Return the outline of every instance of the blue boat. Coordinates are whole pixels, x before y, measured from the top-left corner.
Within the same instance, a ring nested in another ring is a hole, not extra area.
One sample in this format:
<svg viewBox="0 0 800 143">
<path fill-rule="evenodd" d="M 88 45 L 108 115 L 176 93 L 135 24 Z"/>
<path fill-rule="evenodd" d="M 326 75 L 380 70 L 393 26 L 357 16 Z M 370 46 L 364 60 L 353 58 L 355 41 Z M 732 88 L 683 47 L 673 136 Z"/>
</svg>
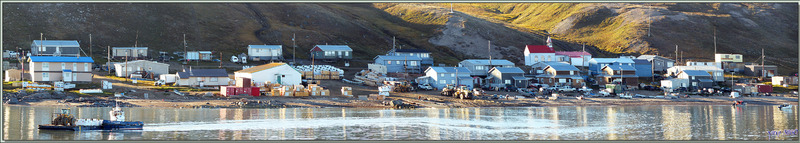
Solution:
<svg viewBox="0 0 800 143">
<path fill-rule="evenodd" d="M 77 119 L 69 114 L 69 109 L 62 109 L 60 113 L 54 113 L 55 118 L 51 122 L 51 124 L 39 125 L 38 129 L 45 130 L 69 130 L 73 131 L 90 130 L 142 130 L 143 122 L 139 121 L 128 122 L 124 121 L 124 112 L 117 106 L 110 112 L 111 120 L 89 119 Z"/>
</svg>

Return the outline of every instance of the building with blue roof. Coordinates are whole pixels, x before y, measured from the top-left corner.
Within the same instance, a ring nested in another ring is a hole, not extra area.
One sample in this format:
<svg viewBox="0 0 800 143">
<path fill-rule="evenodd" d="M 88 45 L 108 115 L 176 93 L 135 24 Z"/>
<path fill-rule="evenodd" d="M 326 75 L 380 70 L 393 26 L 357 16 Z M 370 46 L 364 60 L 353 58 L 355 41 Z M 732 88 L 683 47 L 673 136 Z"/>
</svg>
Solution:
<svg viewBox="0 0 800 143">
<path fill-rule="evenodd" d="M 608 65 L 627 65 L 632 66 L 634 65 L 634 61 L 632 59 L 628 58 L 592 58 L 592 59 L 588 61 L 590 73 L 596 75 L 601 73 L 602 68 Z"/>
<path fill-rule="evenodd" d="M 436 67 L 432 66 L 424 71 L 425 74 L 428 78 L 429 84 L 435 88 L 440 89 L 448 85 L 465 85 L 471 89 L 474 85 L 474 78 L 470 76 L 471 71 L 464 67 Z"/>
<path fill-rule="evenodd" d="M 71 57 L 79 56 L 81 51 L 80 46 L 77 40 L 33 40 L 31 47 L 31 55 L 34 56 L 73 56 Z"/>
<path fill-rule="evenodd" d="M 458 65 L 460 67 L 464 67 L 468 69 L 472 72 L 471 74 L 472 76 L 476 76 L 483 77 L 488 76 L 488 72 L 491 68 L 496 67 L 515 67 L 514 63 L 507 60 L 501 59 L 469 59 L 459 62 Z"/>
<path fill-rule="evenodd" d="M 65 57 L 43 56 L 32 56 L 28 58 L 29 68 L 29 72 L 31 76 L 31 80 L 34 82 L 51 82 L 55 81 L 74 82 L 91 82 L 93 78 L 92 69 L 93 59 L 90 57 Z"/>
<path fill-rule="evenodd" d="M 385 55 L 394 56 L 414 56 L 418 57 L 422 59 L 421 62 L 422 69 L 427 69 L 427 67 L 431 66 L 434 64 L 434 60 L 431 56 L 431 52 L 428 51 L 423 49 L 392 49 Z"/>
<path fill-rule="evenodd" d="M 420 64 L 422 60 L 421 58 L 414 56 L 395 56 L 383 55 L 379 55 L 374 58 L 375 65 L 376 64 L 377 64 L 385 66 L 386 68 L 387 73 L 396 73 L 400 72 L 415 73 L 420 73 L 421 71 L 421 66 Z"/>
<path fill-rule="evenodd" d="M 634 67 L 636 70 L 636 75 L 640 77 L 652 77 L 653 75 L 653 66 L 650 62 L 645 59 L 632 59 L 634 62 Z"/>
<path fill-rule="evenodd" d="M 678 72 L 677 78 L 682 79 L 688 79 L 689 81 L 689 85 L 690 89 L 694 89 L 709 88 L 713 86 L 715 82 L 712 78 L 712 74 L 706 71 L 698 70 L 684 70 L 679 73 Z"/>
</svg>

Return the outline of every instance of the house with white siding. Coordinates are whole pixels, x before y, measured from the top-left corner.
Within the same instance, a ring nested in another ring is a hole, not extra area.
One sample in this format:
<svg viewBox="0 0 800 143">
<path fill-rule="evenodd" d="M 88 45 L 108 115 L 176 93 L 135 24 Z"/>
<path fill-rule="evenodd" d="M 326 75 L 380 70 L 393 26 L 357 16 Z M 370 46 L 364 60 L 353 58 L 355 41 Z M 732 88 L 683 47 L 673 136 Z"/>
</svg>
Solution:
<svg viewBox="0 0 800 143">
<path fill-rule="evenodd" d="M 580 67 L 589 66 L 588 62 L 591 58 L 592 60 L 592 55 L 590 53 L 583 51 L 556 51 L 555 54 L 557 58 L 557 61 L 562 61 L 570 64 L 571 65 Z"/>
<path fill-rule="evenodd" d="M 440 90 L 447 85 L 464 85 L 470 88 L 474 87 L 473 86 L 473 79 L 470 75 L 471 71 L 464 67 L 434 67 L 432 66 L 424 71 L 426 76 L 429 77 L 430 85 Z"/>
<path fill-rule="evenodd" d="M 282 58 L 282 45 L 248 45 L 247 50 L 248 50 L 249 60 L 253 61 L 270 60 L 281 60 Z"/>
<path fill-rule="evenodd" d="M 93 78 L 92 69 L 91 69 L 93 61 L 92 57 L 65 57 L 43 56 L 31 56 L 28 60 L 28 69 L 31 77 L 31 81 L 36 82 L 51 82 L 55 81 L 74 82 L 91 82 Z"/>
<path fill-rule="evenodd" d="M 193 69 L 190 67 L 187 71 L 186 69 L 182 72 L 177 72 L 178 79 L 175 84 L 177 86 L 198 86 L 202 87 L 207 86 L 224 86 L 229 85 L 229 81 L 230 79 L 225 69 Z"/>
<path fill-rule="evenodd" d="M 554 61 L 559 61 L 556 57 L 555 50 L 554 52 L 553 48 L 546 45 L 526 45 L 524 49 L 524 56 L 525 60 L 524 64 L 529 66 L 539 62 Z"/>
</svg>

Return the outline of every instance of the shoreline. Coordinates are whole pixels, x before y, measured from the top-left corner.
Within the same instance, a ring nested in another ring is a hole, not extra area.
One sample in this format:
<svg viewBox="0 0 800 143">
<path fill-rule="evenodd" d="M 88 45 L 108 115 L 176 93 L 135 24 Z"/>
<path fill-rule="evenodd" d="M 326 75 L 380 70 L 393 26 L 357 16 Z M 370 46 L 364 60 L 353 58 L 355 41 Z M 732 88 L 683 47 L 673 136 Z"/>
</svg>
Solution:
<svg viewBox="0 0 800 143">
<path fill-rule="evenodd" d="M 397 106 L 392 106 L 390 102 L 397 101 L 403 101 L 400 104 L 409 106 L 401 109 L 414 108 L 476 108 L 487 107 L 491 108 L 500 107 L 544 107 L 579 106 L 583 107 L 600 106 L 666 106 L 699 105 L 731 105 L 734 100 L 744 100 L 748 105 L 771 106 L 785 104 L 798 105 L 798 99 L 794 97 L 777 97 L 773 96 L 751 97 L 745 97 L 733 99 L 724 97 L 714 96 L 707 97 L 699 96 L 687 98 L 672 99 L 644 98 L 622 99 L 609 97 L 593 98 L 587 98 L 583 100 L 578 100 L 574 97 L 561 97 L 556 100 L 539 99 L 539 100 L 529 98 L 521 99 L 499 99 L 495 100 L 469 99 L 453 102 L 438 102 L 434 99 L 427 98 L 422 100 L 408 98 L 406 95 L 388 96 L 385 100 L 361 100 L 357 98 L 338 96 L 306 97 L 271 97 L 239 98 L 215 99 L 145 99 L 118 99 L 118 103 L 131 104 L 124 107 L 147 107 L 170 108 L 262 108 L 266 109 L 277 108 L 375 108 L 379 109 L 398 108 Z M 90 106 L 95 102 L 66 102 L 62 99 L 42 99 L 41 101 L 31 102 L 26 102 L 22 104 L 6 104 L 2 106 L 58 107 L 109 107 L 107 106 Z M 439 96 L 441 98 L 449 98 L 451 97 Z"/>
</svg>

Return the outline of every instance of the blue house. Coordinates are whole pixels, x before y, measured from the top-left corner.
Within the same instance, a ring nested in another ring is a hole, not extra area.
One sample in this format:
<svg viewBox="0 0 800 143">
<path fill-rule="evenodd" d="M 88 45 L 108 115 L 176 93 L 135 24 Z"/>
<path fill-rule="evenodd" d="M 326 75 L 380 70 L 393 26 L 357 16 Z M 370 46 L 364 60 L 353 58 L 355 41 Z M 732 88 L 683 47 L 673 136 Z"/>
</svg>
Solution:
<svg viewBox="0 0 800 143">
<path fill-rule="evenodd" d="M 457 82 L 459 86 L 460 85 L 465 85 L 471 89 L 473 86 L 473 79 L 470 75 L 471 71 L 464 67 L 434 67 L 432 66 L 424 71 L 426 76 L 425 77 L 429 78 L 429 84 L 435 88 L 440 89 L 444 87 L 449 84 L 452 85 L 456 85 Z"/>
<path fill-rule="evenodd" d="M 420 63 L 422 60 L 421 58 L 414 56 L 395 56 L 379 55 L 374 58 L 376 64 L 382 65 L 386 66 L 387 73 L 407 72 L 412 73 L 419 73 L 421 72 L 421 68 Z"/>
<path fill-rule="evenodd" d="M 633 66 L 634 62 L 632 59 L 628 58 L 593 58 L 588 62 L 589 64 L 589 68 L 590 74 L 594 74 L 595 75 L 599 74 L 602 70 L 603 67 L 610 65 L 624 65 Z"/>
<path fill-rule="evenodd" d="M 387 55 L 392 56 L 414 56 L 418 57 L 422 59 L 421 64 L 423 68 L 423 69 L 427 69 L 428 66 L 432 66 L 434 63 L 433 59 L 431 56 L 431 52 L 428 51 L 423 49 L 391 49 L 387 54 Z"/>
<path fill-rule="evenodd" d="M 636 75 L 639 77 L 651 77 L 653 76 L 652 71 L 653 73 L 653 68 L 651 63 L 645 59 L 632 59 L 634 62 L 634 67 L 636 70 Z"/>
</svg>

